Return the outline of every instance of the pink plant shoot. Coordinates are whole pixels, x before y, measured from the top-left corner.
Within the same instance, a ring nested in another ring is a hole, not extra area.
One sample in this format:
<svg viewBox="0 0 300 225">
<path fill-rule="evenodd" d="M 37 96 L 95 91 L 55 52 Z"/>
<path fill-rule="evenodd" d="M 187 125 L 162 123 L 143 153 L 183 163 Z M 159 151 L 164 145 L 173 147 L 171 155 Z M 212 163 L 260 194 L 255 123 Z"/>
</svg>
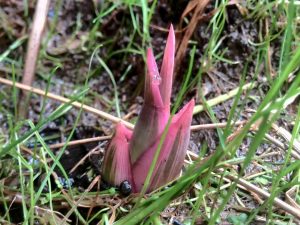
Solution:
<svg viewBox="0 0 300 225">
<path fill-rule="evenodd" d="M 170 117 L 170 101 L 174 66 L 175 44 L 175 37 L 173 28 L 171 24 L 165 50 L 160 73 L 159 73 L 152 50 L 148 48 L 147 55 L 147 73 L 145 81 L 144 98 L 144 103 L 135 127 L 133 133 L 120 123 L 116 127 L 116 131 L 105 153 L 104 161 L 102 167 L 103 178 L 110 184 L 118 186 L 122 181 L 126 180 L 131 183 L 134 192 L 141 192 L 150 167 L 165 128 Z M 147 190 L 148 192 L 156 189 L 175 179 L 179 174 L 183 165 L 190 137 L 190 128 L 194 104 L 193 98 L 173 117 L 159 155 Z"/>
</svg>

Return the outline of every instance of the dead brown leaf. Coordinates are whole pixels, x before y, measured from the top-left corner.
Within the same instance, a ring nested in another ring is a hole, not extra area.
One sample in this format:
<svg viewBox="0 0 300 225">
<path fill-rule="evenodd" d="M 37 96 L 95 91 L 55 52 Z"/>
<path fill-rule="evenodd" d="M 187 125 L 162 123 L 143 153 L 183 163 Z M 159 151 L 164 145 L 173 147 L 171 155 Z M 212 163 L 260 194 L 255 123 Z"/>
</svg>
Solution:
<svg viewBox="0 0 300 225">
<path fill-rule="evenodd" d="M 201 1 L 193 1 L 189 3 L 186 9 L 183 14 L 183 16 L 186 15 L 191 12 L 191 11 L 194 7 L 194 13 L 190 22 L 187 28 L 179 45 L 176 56 L 175 61 L 175 65 L 177 65 L 175 69 L 174 77 L 175 76 L 177 72 L 182 60 L 185 55 L 187 46 L 190 39 L 202 15 L 205 8 L 209 2 L 209 0 L 205 0 Z M 197 2 L 197 7 L 196 5 Z"/>
</svg>

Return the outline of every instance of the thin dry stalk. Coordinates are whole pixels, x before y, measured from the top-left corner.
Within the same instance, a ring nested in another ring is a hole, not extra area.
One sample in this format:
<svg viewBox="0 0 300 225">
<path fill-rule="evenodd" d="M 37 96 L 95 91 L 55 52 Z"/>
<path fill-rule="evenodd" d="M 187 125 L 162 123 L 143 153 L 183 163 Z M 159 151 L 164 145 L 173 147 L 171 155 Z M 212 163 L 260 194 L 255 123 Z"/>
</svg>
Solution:
<svg viewBox="0 0 300 225">
<path fill-rule="evenodd" d="M 266 133 L 265 136 L 265 138 L 274 144 L 281 149 L 287 151 L 288 148 L 289 147 L 277 139 Z M 300 158 L 300 156 L 298 152 L 294 150 L 291 150 L 291 154 L 294 158 L 299 160 Z"/>
<path fill-rule="evenodd" d="M 86 159 L 90 156 L 96 153 L 97 153 L 97 151 L 99 147 L 98 146 L 88 152 L 85 156 L 80 159 L 76 164 L 69 172 L 69 174 L 73 173 L 79 166 L 83 164 Z"/>
<path fill-rule="evenodd" d="M 2 83 L 10 86 L 14 86 L 23 90 L 31 92 L 36 94 L 41 95 L 46 97 L 60 102 L 67 103 L 71 102 L 71 100 L 67 98 L 48 92 L 48 93 L 40 89 L 34 88 L 30 86 L 22 84 L 17 82 L 13 82 L 9 80 L 4 78 L 0 78 L 0 83 Z M 101 117 L 101 118 L 106 119 L 115 123 L 121 122 L 127 127 L 133 130 L 134 126 L 134 125 L 124 120 L 114 116 L 102 111 L 89 106 L 76 101 L 70 104 L 77 108 L 81 108 L 86 111 L 94 114 Z M 209 124 L 195 125 L 191 126 L 191 131 L 197 131 L 203 129 L 208 129 L 221 128 L 226 126 L 226 123 L 215 123 L 213 124 Z M 245 123 L 244 121 L 239 121 L 234 124 L 237 125 L 241 125 Z M 213 102 L 219 102 L 220 104 L 220 101 L 217 96 L 217 98 L 210 100 Z M 56 148 L 55 146 L 51 148 Z"/>
<path fill-rule="evenodd" d="M 222 122 L 224 123 L 215 123 L 209 124 L 193 125 L 191 127 L 191 131 L 196 131 L 201 130 L 221 128 L 225 128 L 227 126 L 227 122 Z M 248 121 L 238 121 L 234 123 L 234 126 L 238 126 L 243 125 Z"/>
<path fill-rule="evenodd" d="M 232 181 L 236 181 L 238 185 L 239 184 L 247 189 L 248 191 L 253 192 L 262 197 L 266 199 L 270 198 L 270 193 L 252 184 L 241 178 L 237 179 L 238 178 L 232 175 L 227 175 L 226 177 L 230 179 Z M 274 199 L 274 204 L 278 207 L 282 209 L 292 215 L 300 219 L 300 210 L 292 206 L 287 203 L 276 197 Z"/>
<path fill-rule="evenodd" d="M 67 103 L 71 102 L 71 100 L 67 98 L 54 94 L 48 92 L 48 93 L 40 89 L 34 88 L 30 86 L 26 85 L 16 82 L 15 83 L 9 80 L 2 78 L 0 78 L 0 83 L 6 84 L 12 86 L 14 86 L 23 90 L 27 91 L 44 96 L 51 99 L 56 100 L 60 102 Z M 83 104 L 79 102 L 75 101 L 70 104 L 77 108 L 81 108 L 86 111 L 97 115 L 103 118 L 111 121 L 116 123 L 121 122 L 127 127 L 132 129 L 133 125 L 130 123 L 121 119 L 104 112 L 100 110 L 98 110 L 94 108 Z"/>
<path fill-rule="evenodd" d="M 240 87 L 238 87 L 230 91 L 229 92 L 222 95 L 220 95 L 215 98 L 208 100 L 207 103 L 210 106 L 214 106 L 230 99 L 237 95 L 238 91 L 239 91 Z M 243 86 L 242 85 L 242 90 L 250 90 L 256 87 L 257 83 L 253 82 L 249 83 L 248 83 Z M 193 114 L 196 114 L 201 112 L 205 109 L 203 105 L 196 105 L 194 108 Z"/>
<path fill-rule="evenodd" d="M 298 209 L 299 211 L 300 209 L 300 205 L 295 201 L 297 200 L 295 200 L 299 192 L 299 186 L 294 186 L 288 190 L 285 194 L 285 195 L 287 202 L 289 202 L 290 205 Z"/>
<path fill-rule="evenodd" d="M 48 8 L 50 3 L 50 0 L 38 0 L 36 7 L 32 28 L 29 40 L 28 47 L 26 55 L 24 71 L 22 82 L 22 83 L 27 85 L 31 85 L 34 79 L 35 69 L 36 63 L 38 56 L 40 46 L 43 32 L 46 24 Z"/>
<path fill-rule="evenodd" d="M 88 192 L 90 192 L 91 189 L 99 182 L 100 178 L 100 176 L 96 176 L 98 177 L 95 177 L 88 187 L 76 202 L 72 200 L 73 204 L 72 203 L 72 207 L 65 216 L 63 221 L 62 223 L 63 225 L 65 221 L 66 223 L 66 221 L 71 215 L 80 204 L 81 202 L 84 198 Z"/>
<path fill-rule="evenodd" d="M 54 144 L 50 145 L 49 146 L 50 149 L 54 149 L 64 147 L 65 145 L 69 146 L 73 146 L 78 145 L 85 144 L 93 142 L 104 141 L 104 140 L 108 140 L 113 136 L 99 136 L 101 137 L 96 137 L 83 139 L 72 141 L 71 141 L 66 144 L 65 142 L 61 143 Z"/>
<path fill-rule="evenodd" d="M 22 83 L 26 85 L 32 85 L 32 83 L 34 79 L 36 63 L 37 62 L 42 36 L 46 23 L 48 10 L 50 2 L 50 0 L 38 0 L 37 2 L 31 33 L 29 39 L 26 56 L 24 70 L 23 78 L 22 79 Z M 25 98 L 26 100 L 26 95 L 27 94 L 23 93 L 22 99 L 23 100 L 19 102 L 19 113 L 20 117 L 24 118 L 26 116 L 27 112 L 25 105 L 26 103 Z"/>
<path fill-rule="evenodd" d="M 0 77 L 0 83 L 6 84 L 8 85 L 17 87 L 23 90 L 32 92 L 40 95 L 45 96 L 58 101 L 66 103 L 70 102 L 70 100 L 66 98 L 50 93 L 46 93 L 42 90 L 31 87 L 30 86 L 11 81 Z M 118 122 L 122 121 L 127 127 L 132 128 L 134 125 L 126 121 L 120 119 L 109 114 L 93 108 L 89 106 L 83 104 L 79 102 L 73 102 L 72 105 L 79 108 L 83 107 L 82 108 L 87 111 L 91 112 L 104 118 L 110 120 L 114 122 Z M 264 190 L 248 182 L 241 178 L 237 180 L 236 176 L 229 175 L 225 176 L 232 181 L 237 181 L 238 185 L 244 187 L 245 189 L 265 198 L 269 198 L 270 194 Z M 300 219 L 300 210 L 299 210 L 276 197 L 274 200 L 275 205 L 281 208 L 292 215 Z M 187 154 L 188 158 L 196 160 L 199 157 L 195 153 L 188 151 Z M 76 205 L 80 202 L 80 198 Z M 194 129 L 191 127 L 192 131 Z M 94 185 L 94 182 L 91 184 Z M 221 125 L 217 124 L 219 126 Z M 196 128 L 199 129 L 199 127 Z"/>
<path fill-rule="evenodd" d="M 291 133 L 282 127 L 280 127 L 277 125 L 273 123 L 272 126 L 272 127 L 276 132 L 279 135 L 283 138 L 288 142 L 290 143 L 292 139 L 292 137 Z M 296 151 L 300 154 L 300 142 L 298 140 L 294 140 L 293 143 L 293 147 L 295 150 Z"/>
</svg>

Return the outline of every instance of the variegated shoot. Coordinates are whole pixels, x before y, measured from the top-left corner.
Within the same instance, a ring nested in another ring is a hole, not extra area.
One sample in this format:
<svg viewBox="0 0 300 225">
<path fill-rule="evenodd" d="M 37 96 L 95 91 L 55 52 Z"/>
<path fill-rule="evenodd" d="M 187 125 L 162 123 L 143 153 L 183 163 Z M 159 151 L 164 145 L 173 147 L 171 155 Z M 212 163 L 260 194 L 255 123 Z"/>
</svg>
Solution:
<svg viewBox="0 0 300 225">
<path fill-rule="evenodd" d="M 133 186 L 133 192 L 140 192 L 142 189 L 163 132 L 167 124 L 170 117 L 170 101 L 174 66 L 175 44 L 175 37 L 173 28 L 171 25 L 169 32 L 160 73 L 159 73 L 152 50 L 148 48 L 147 57 L 147 75 L 145 80 L 144 103 L 137 122 L 134 129 L 133 133 L 121 124 L 117 125 L 115 133 L 106 151 L 102 169 L 103 178 L 112 185 L 120 185 L 121 181 L 128 180 Z M 175 179 L 179 174 L 182 167 L 187 149 L 190 136 L 190 128 L 195 100 L 191 100 L 188 104 L 183 107 L 172 119 L 168 132 L 164 141 L 151 178 L 150 184 L 147 190 L 149 192 Z"/>
</svg>

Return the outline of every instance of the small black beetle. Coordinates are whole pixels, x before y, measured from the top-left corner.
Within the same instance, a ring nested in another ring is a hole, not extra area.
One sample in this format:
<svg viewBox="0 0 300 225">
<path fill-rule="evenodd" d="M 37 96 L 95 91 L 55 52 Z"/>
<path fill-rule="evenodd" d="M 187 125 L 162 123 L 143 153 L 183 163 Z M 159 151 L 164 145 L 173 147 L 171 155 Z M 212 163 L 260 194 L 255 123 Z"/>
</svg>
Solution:
<svg viewBox="0 0 300 225">
<path fill-rule="evenodd" d="M 122 182 L 119 187 L 121 194 L 127 196 L 132 192 L 132 187 L 129 181 L 126 180 Z"/>
</svg>

